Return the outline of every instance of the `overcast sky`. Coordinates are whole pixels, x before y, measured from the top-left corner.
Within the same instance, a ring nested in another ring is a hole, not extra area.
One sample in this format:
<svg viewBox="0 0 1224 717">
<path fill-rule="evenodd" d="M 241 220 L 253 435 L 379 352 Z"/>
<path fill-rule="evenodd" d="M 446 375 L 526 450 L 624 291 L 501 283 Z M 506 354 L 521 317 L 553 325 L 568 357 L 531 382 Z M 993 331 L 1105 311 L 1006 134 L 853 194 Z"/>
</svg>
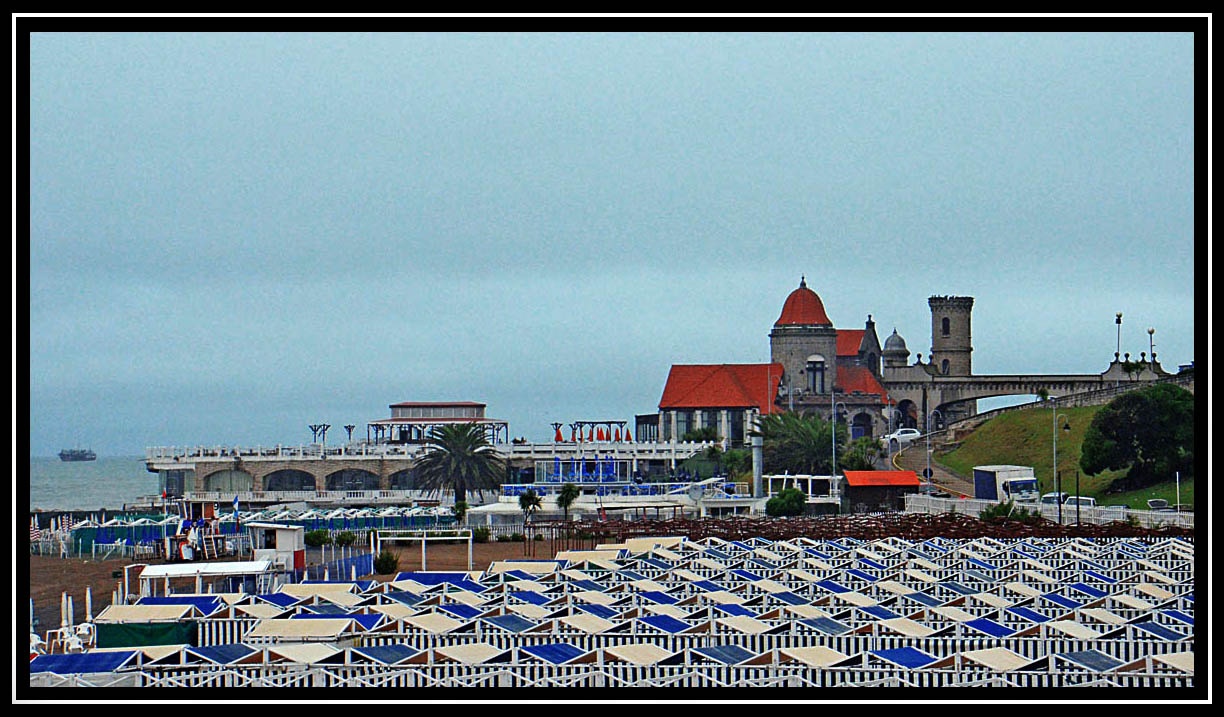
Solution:
<svg viewBox="0 0 1224 717">
<path fill-rule="evenodd" d="M 1151 326 L 1158 356 L 1169 371 L 1195 359 L 1194 35 L 1170 33 L 451 34 L 178 34 L 34 34 L 29 54 L 29 398 L 31 455 L 87 444 L 103 455 L 138 455 L 154 445 L 309 443 L 309 424 L 330 423 L 329 444 L 355 423 L 354 438 L 401 401 L 479 401 L 516 436 L 551 441 L 553 421 L 625 420 L 656 410 L 671 365 L 683 363 L 759 363 L 769 360 L 768 332 L 803 275 L 838 328 L 861 329 L 870 313 L 882 343 L 895 327 L 915 354 L 930 352 L 929 295 L 973 295 L 973 365 L 976 373 L 1083 373 L 1104 371 L 1115 351 L 1120 310 L 1122 352 L 1148 352 Z"/>
</svg>

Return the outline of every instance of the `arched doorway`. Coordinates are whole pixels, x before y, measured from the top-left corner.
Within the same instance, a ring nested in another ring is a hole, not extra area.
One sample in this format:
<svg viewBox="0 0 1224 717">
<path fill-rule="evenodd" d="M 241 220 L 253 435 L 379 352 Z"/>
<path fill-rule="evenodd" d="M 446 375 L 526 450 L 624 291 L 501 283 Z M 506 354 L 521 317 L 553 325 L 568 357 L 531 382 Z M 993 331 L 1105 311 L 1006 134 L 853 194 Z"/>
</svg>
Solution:
<svg viewBox="0 0 1224 717">
<path fill-rule="evenodd" d="M 313 475 L 305 471 L 294 469 L 282 469 L 268 474 L 264 479 L 264 490 L 271 491 L 314 491 L 316 487 L 315 479 Z"/>
<path fill-rule="evenodd" d="M 858 412 L 853 417 L 850 424 L 850 440 L 855 440 L 864 437 L 869 437 L 873 435 L 873 426 L 871 416 L 865 412 Z"/>
<path fill-rule="evenodd" d="M 379 490 L 377 475 L 369 471 L 361 469 L 342 469 L 327 476 L 325 482 L 327 490 L 342 491 L 356 490 L 360 491 Z"/>
<path fill-rule="evenodd" d="M 204 476 L 202 483 L 204 492 L 220 492 L 229 493 L 253 491 L 254 477 L 242 470 L 226 469 Z"/>
<path fill-rule="evenodd" d="M 389 489 L 394 490 L 415 490 L 417 487 L 413 469 L 404 469 L 393 473 L 389 477 Z"/>
<path fill-rule="evenodd" d="M 918 428 L 920 416 L 920 412 L 917 404 L 911 400 L 906 399 L 899 402 L 896 408 L 900 423 L 894 423 L 893 430 L 900 428 Z"/>
</svg>

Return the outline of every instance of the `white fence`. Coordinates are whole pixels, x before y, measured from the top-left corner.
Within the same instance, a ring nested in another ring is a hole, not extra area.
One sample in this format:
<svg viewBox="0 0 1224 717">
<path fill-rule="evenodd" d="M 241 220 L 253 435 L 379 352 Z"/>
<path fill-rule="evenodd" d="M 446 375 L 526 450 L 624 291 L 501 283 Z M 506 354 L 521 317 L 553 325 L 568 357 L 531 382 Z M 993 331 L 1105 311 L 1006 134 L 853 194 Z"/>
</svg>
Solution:
<svg viewBox="0 0 1224 717">
<path fill-rule="evenodd" d="M 1063 505 L 1061 509 L 1061 523 L 1067 525 L 1084 523 L 1100 525 L 1120 521 L 1125 522 L 1134 521 L 1145 528 L 1180 527 L 1193 530 L 1194 526 L 1194 513 L 1134 510 L 1119 506 L 1080 507 Z M 998 506 L 998 501 L 988 500 L 945 498 L 916 494 L 905 496 L 905 513 L 958 513 L 978 518 L 984 510 Z M 1032 513 L 1036 512 L 1049 521 L 1056 522 L 1060 521 L 1059 506 L 1047 504 L 1016 504 L 1018 508 L 1022 508 Z"/>
</svg>

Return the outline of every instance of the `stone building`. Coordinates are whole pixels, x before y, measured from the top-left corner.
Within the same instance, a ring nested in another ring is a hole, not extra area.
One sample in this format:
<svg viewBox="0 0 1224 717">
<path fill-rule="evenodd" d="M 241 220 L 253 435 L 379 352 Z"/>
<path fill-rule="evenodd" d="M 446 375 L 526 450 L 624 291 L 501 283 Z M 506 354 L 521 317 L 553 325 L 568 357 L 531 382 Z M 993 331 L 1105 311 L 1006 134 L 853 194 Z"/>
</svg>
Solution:
<svg viewBox="0 0 1224 717">
<path fill-rule="evenodd" d="M 846 423 L 850 440 L 865 436 L 880 436 L 902 427 L 937 430 L 948 424 L 978 414 L 977 400 L 997 396 L 1036 395 L 1061 397 L 1113 387 L 1123 381 L 1134 382 L 1163 379 L 1170 376 L 1152 356 L 1141 353 L 1136 363 L 1115 354 L 1113 363 L 1102 373 L 1070 375 L 973 375 L 972 314 L 973 296 L 930 296 L 927 302 L 931 313 L 931 346 L 925 360 L 919 352 L 912 362 L 906 340 L 894 329 L 881 346 L 871 314 L 860 329 L 835 328 L 819 296 L 802 280 L 786 298 L 780 315 L 770 331 L 770 362 L 766 364 L 704 365 L 672 365 L 656 415 L 637 416 L 639 440 L 668 441 L 700 428 L 713 426 L 733 446 L 739 448 L 759 415 L 787 411 L 818 415 L 826 419 L 836 412 L 838 422 Z"/>
</svg>

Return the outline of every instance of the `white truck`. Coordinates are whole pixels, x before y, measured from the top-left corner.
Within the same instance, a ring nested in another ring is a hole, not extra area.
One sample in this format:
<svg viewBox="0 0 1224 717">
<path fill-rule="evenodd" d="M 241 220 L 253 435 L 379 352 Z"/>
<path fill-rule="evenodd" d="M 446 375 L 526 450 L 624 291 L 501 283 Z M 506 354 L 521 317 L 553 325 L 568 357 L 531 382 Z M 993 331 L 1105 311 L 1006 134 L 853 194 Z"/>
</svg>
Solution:
<svg viewBox="0 0 1224 717">
<path fill-rule="evenodd" d="M 1010 500 L 1020 503 L 1036 503 L 1039 496 L 1037 481 L 1032 467 L 1011 465 L 986 465 L 973 467 L 974 487 L 974 498 L 1004 502 Z"/>
</svg>

